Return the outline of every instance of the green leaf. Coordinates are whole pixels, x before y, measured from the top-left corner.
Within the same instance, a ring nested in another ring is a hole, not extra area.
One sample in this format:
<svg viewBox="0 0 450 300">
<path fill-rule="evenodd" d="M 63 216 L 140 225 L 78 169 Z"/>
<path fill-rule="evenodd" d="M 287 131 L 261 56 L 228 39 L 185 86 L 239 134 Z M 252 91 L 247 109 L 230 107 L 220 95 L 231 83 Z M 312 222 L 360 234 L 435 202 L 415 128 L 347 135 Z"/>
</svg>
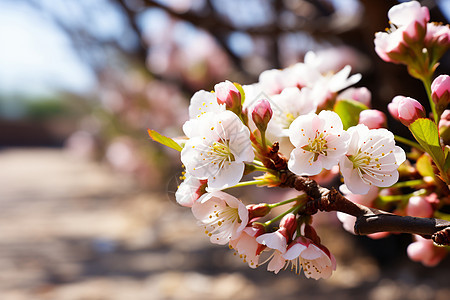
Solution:
<svg viewBox="0 0 450 300">
<path fill-rule="evenodd" d="M 436 165 L 442 170 L 444 165 L 445 159 L 444 152 L 440 145 L 439 138 L 438 129 L 436 125 L 432 120 L 425 118 L 420 118 L 410 124 L 409 128 L 412 133 L 417 141 L 432 158 Z"/>
<path fill-rule="evenodd" d="M 237 88 L 241 95 L 241 104 L 243 104 L 245 100 L 245 93 L 242 87 L 239 83 L 233 82 L 235 83 L 233 83 L 236 88 Z"/>
<path fill-rule="evenodd" d="M 431 157 L 427 154 L 426 153 L 422 155 L 421 155 L 418 160 L 417 159 L 416 166 L 417 170 L 422 177 L 430 176 L 430 177 L 434 178 L 435 176 L 435 174 L 433 168 L 432 161 Z"/>
<path fill-rule="evenodd" d="M 444 149 L 446 150 L 445 153 L 446 157 L 444 167 L 444 171 L 447 172 L 448 172 L 448 171 L 450 167 L 450 157 L 449 153 L 450 153 L 448 150 L 448 148 Z"/>
<path fill-rule="evenodd" d="M 368 109 L 368 107 L 361 103 L 354 100 L 340 100 L 335 103 L 333 110 L 340 116 L 344 128 L 346 131 L 349 127 L 357 125 L 359 121 L 359 115 L 361 111 Z"/>
<path fill-rule="evenodd" d="M 172 139 L 162 135 L 154 130 L 152 130 L 148 129 L 148 133 L 150 137 L 151 138 L 155 141 L 166 146 L 178 151 L 182 151 L 182 147 Z"/>
</svg>

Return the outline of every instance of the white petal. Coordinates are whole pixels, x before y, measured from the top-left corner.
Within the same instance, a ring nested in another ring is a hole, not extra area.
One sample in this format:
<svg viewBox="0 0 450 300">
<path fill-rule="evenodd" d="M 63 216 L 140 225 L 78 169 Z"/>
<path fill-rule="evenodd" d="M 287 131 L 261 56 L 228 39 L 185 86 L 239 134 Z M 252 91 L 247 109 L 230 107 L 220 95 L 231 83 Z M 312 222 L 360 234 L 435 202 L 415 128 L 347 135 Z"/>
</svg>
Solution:
<svg viewBox="0 0 450 300">
<path fill-rule="evenodd" d="M 273 271 L 276 275 L 284 266 L 286 261 L 282 256 L 280 252 L 276 251 L 273 256 L 273 257 L 269 263 L 267 269 L 269 271 Z"/>
<path fill-rule="evenodd" d="M 217 113 L 226 109 L 224 105 L 218 104 L 216 97 L 213 93 L 202 90 L 197 92 L 192 96 L 191 101 L 189 107 L 189 115 L 191 119 L 195 119 L 207 112 L 213 112 Z"/>
<path fill-rule="evenodd" d="M 291 153 L 290 158 L 288 162 L 288 166 L 289 170 L 298 175 L 306 175 L 310 176 L 319 174 L 322 170 L 322 164 L 320 159 L 313 161 L 314 153 L 304 150 L 300 148 L 295 148 Z"/>
<path fill-rule="evenodd" d="M 211 174 L 208 178 L 208 187 L 211 189 L 221 189 L 232 186 L 236 185 L 241 179 L 243 175 L 245 164 L 241 162 L 224 162 L 223 168 L 216 174 Z"/>
<path fill-rule="evenodd" d="M 285 237 L 280 233 L 277 230 L 276 232 L 263 234 L 256 238 L 256 241 L 261 244 L 265 245 L 271 249 L 275 249 L 283 253 L 286 251 L 287 242 Z"/>
<path fill-rule="evenodd" d="M 307 115 L 299 116 L 293 121 L 289 128 L 289 137 L 292 144 L 296 147 L 301 147 L 307 145 L 309 137 L 313 137 L 316 129 L 313 124 L 314 124 L 318 121 L 320 122 L 315 114 L 309 114 Z"/>
<path fill-rule="evenodd" d="M 344 178 L 344 182 L 347 187 L 352 193 L 357 194 L 365 194 L 370 190 L 370 185 L 366 184 L 359 175 L 358 170 L 353 168 L 353 163 L 346 157 L 341 159 L 339 164 L 341 172 Z"/>
<path fill-rule="evenodd" d="M 300 243 L 296 243 L 290 247 L 283 255 L 284 258 L 288 260 L 291 260 L 297 258 L 307 247 L 304 245 Z"/>
</svg>

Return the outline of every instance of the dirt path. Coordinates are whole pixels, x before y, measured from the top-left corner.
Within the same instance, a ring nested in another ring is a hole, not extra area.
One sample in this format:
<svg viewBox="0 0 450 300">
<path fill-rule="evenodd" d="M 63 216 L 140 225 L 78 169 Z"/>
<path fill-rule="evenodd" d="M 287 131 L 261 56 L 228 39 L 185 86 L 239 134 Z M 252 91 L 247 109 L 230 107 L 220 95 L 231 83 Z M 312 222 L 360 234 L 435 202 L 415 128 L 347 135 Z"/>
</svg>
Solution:
<svg viewBox="0 0 450 300">
<path fill-rule="evenodd" d="M 449 272 L 448 264 L 437 269 L 426 269 L 403 260 L 384 269 L 380 269 L 375 262 L 362 251 L 355 251 L 354 239 L 339 230 L 323 232 L 323 239 L 330 241 L 330 248 L 338 260 L 338 269 L 329 281 L 312 281 L 285 271 L 277 275 L 266 272 L 263 268 L 252 270 L 247 267 L 225 247 L 212 246 L 197 227 L 189 211 L 169 201 L 166 195 L 136 191 L 131 182 L 110 172 L 108 168 L 92 163 L 78 160 L 57 149 L 0 150 L 0 299 L 53 299 L 57 300 L 76 299 L 94 300 L 105 299 L 266 299 L 280 298 L 287 299 L 379 299 L 450 299 Z"/>
</svg>

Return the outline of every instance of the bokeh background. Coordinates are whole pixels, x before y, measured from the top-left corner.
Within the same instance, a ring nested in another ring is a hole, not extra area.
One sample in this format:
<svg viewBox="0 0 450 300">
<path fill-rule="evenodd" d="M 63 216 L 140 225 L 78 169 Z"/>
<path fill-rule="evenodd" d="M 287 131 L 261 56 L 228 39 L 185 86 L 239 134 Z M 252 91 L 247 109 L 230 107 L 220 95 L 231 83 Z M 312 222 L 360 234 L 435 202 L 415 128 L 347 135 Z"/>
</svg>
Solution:
<svg viewBox="0 0 450 300">
<path fill-rule="evenodd" d="M 181 125 L 186 121 L 190 96 L 199 89 L 211 90 L 215 83 L 228 79 L 243 84 L 255 83 L 262 70 L 285 67 L 302 60 L 308 50 L 325 53 L 330 62 L 345 61 L 364 76 L 358 86 L 367 86 L 372 93 L 372 106 L 385 112 L 387 103 L 396 95 L 407 95 L 426 103 L 420 82 L 409 77 L 404 67 L 383 62 L 374 54 L 373 34 L 387 27 L 387 10 L 399 2 L 392 0 L 157 0 L 0 0 L 0 299 L 272 299 L 278 297 L 295 299 L 450 299 L 450 258 L 445 260 L 436 268 L 427 268 L 408 260 L 405 250 L 412 237 L 405 235 L 394 235 L 382 240 L 355 237 L 343 231 L 333 214 L 323 214 L 317 219 L 325 225 L 318 230 L 325 244 L 337 258 L 338 268 L 330 280 L 313 281 L 286 271 L 277 275 L 267 272 L 263 266 L 256 270 L 249 269 L 228 248 L 210 244 L 197 226 L 189 210 L 176 205 L 173 196 L 181 170 L 178 154 L 149 140 L 146 131 L 149 127 L 167 136 L 181 136 Z M 429 0 L 420 2 L 430 8 L 432 21 L 447 23 L 450 15 L 450 0 Z M 246 201 L 263 197 L 285 197 L 285 192 L 249 188 L 239 194 Z M 437 73 L 450 73 L 449 55 L 443 58 Z M 407 132 L 390 119 L 391 130 L 406 136 Z"/>
</svg>

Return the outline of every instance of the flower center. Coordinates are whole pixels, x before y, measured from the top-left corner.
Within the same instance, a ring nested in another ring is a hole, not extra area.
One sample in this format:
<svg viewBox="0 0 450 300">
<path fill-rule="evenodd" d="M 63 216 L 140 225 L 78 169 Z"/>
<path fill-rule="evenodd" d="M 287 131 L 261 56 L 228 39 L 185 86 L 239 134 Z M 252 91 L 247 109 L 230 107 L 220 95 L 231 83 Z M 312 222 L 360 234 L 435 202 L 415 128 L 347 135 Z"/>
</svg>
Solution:
<svg viewBox="0 0 450 300">
<path fill-rule="evenodd" d="M 319 155 L 322 155 L 327 156 L 327 151 L 328 147 L 327 144 L 327 140 L 325 139 L 325 135 L 322 131 L 320 134 L 317 130 L 314 139 L 308 138 L 308 144 L 302 147 L 302 149 L 306 151 L 312 152 L 314 153 L 314 157 L 313 161 L 317 160 Z"/>
<path fill-rule="evenodd" d="M 208 154 L 213 157 L 216 158 L 214 159 L 223 163 L 224 161 L 228 161 L 230 162 L 235 161 L 235 158 L 230 149 L 228 140 L 224 141 L 220 140 L 222 141 L 215 142 L 211 145 L 209 146 L 209 150 Z"/>
<path fill-rule="evenodd" d="M 238 208 L 233 208 L 227 205 L 219 210 L 214 210 L 208 217 L 208 221 L 204 222 L 205 228 L 205 234 L 211 236 L 215 233 L 222 232 L 226 232 L 228 236 L 232 237 L 231 236 L 233 230 L 233 226 L 236 222 L 240 223 L 241 221 L 239 217 Z M 218 208 L 218 204 L 213 207 Z"/>
</svg>

